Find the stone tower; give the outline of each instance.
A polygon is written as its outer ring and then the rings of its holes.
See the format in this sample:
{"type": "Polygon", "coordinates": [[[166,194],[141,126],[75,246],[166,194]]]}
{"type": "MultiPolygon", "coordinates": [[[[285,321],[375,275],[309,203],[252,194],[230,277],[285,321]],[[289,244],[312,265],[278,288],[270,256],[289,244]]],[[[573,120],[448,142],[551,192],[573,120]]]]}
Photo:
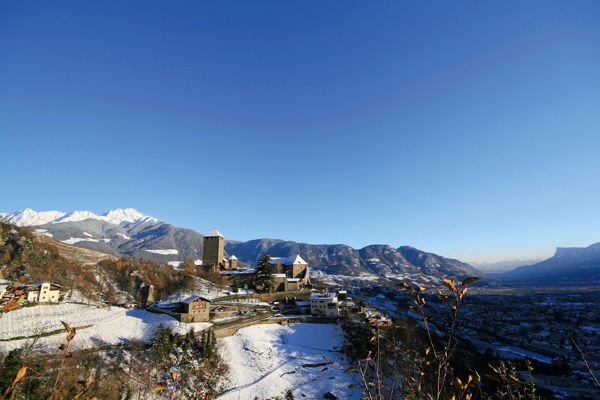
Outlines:
{"type": "Polygon", "coordinates": [[[203,255],[203,265],[207,268],[219,269],[220,265],[224,264],[223,263],[224,255],[224,238],[215,228],[208,233],[204,236],[203,255]]]}

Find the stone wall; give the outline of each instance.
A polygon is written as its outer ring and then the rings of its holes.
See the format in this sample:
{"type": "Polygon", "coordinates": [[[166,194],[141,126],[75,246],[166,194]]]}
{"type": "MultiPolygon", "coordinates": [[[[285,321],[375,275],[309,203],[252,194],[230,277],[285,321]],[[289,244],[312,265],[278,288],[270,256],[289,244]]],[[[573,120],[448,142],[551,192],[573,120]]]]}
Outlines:
{"type": "Polygon", "coordinates": [[[292,291],[288,292],[283,292],[265,293],[245,295],[233,295],[219,298],[212,301],[222,301],[242,299],[248,299],[253,298],[263,302],[271,303],[270,302],[283,300],[286,298],[291,299],[295,298],[298,300],[308,300],[310,296],[311,292],[309,291],[292,291]]]}

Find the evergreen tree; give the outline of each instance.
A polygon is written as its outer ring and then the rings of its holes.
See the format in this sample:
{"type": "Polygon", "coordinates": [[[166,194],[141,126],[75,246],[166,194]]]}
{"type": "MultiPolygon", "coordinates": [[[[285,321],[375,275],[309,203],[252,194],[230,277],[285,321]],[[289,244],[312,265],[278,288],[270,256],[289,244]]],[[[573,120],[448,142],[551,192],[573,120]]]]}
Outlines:
{"type": "Polygon", "coordinates": [[[275,268],[270,262],[270,257],[267,253],[263,253],[263,254],[257,265],[257,272],[255,280],[255,286],[263,292],[272,292],[274,289],[274,279],[272,275],[275,273],[275,268]]]}
{"type": "Polygon", "coordinates": [[[194,340],[194,331],[192,327],[189,332],[185,335],[182,346],[182,350],[187,353],[192,347],[194,340]]]}
{"type": "Polygon", "coordinates": [[[0,393],[3,393],[8,387],[16,375],[19,370],[23,365],[21,349],[16,349],[9,352],[5,359],[1,369],[0,370],[0,393]]]}
{"type": "Polygon", "coordinates": [[[167,358],[174,350],[173,336],[171,330],[169,328],[165,328],[161,323],[157,329],[156,334],[151,346],[151,351],[152,357],[155,361],[159,363],[163,363],[167,358]]]}
{"type": "Polygon", "coordinates": [[[208,359],[212,358],[216,352],[216,338],[212,329],[203,331],[201,342],[202,348],[202,356],[208,359]]]}
{"type": "Polygon", "coordinates": [[[286,391],[285,400],[293,400],[295,399],[293,394],[291,390],[286,391]]]}

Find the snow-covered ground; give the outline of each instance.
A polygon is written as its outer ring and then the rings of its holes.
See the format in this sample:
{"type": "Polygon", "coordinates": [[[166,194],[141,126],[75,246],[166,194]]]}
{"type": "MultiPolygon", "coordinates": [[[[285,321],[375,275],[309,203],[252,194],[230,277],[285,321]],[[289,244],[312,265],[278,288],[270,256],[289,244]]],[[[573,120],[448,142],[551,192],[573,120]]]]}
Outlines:
{"type": "Polygon", "coordinates": [[[152,253],[163,255],[176,255],[178,254],[178,250],[176,249],[146,249],[145,251],[152,253]]]}
{"type": "Polygon", "coordinates": [[[497,352],[504,358],[509,358],[507,359],[516,358],[525,358],[534,359],[540,362],[545,363],[552,363],[552,358],[533,352],[526,350],[516,346],[497,346],[497,352]]]}
{"type": "Polygon", "coordinates": [[[73,327],[81,327],[71,343],[72,349],[82,349],[113,344],[126,343],[130,341],[151,340],[156,330],[160,324],[182,334],[186,333],[192,328],[198,332],[212,325],[208,323],[181,323],[169,315],[150,313],[144,310],[128,310],[119,307],[101,308],[92,305],[72,304],[59,304],[61,305],[27,307],[4,314],[0,319],[0,353],[6,353],[13,349],[34,344],[34,349],[43,352],[55,352],[60,344],[64,341],[65,333],[61,333],[37,338],[9,340],[13,338],[37,336],[64,328],[61,321],[65,321],[73,327]]]}
{"type": "Polygon", "coordinates": [[[240,330],[232,336],[220,339],[222,356],[229,366],[230,390],[221,395],[218,399],[225,400],[252,399],[256,397],[263,399],[279,396],[283,397],[287,390],[291,390],[296,398],[321,399],[324,393],[330,392],[341,399],[360,399],[360,379],[355,372],[343,373],[350,366],[345,356],[340,352],[344,339],[342,329],[336,324],[295,324],[287,327],[275,324],[249,326],[240,330]],[[302,366],[308,364],[319,364],[332,362],[332,364],[316,367],[302,366]],[[350,388],[353,384],[357,389],[350,388]]]}
{"type": "Polygon", "coordinates": [[[106,242],[110,242],[110,239],[106,238],[98,239],[94,239],[89,237],[83,238],[70,237],[70,238],[65,240],[61,240],[62,243],[73,245],[80,242],[97,242],[95,243],[102,241],[106,242]]]}

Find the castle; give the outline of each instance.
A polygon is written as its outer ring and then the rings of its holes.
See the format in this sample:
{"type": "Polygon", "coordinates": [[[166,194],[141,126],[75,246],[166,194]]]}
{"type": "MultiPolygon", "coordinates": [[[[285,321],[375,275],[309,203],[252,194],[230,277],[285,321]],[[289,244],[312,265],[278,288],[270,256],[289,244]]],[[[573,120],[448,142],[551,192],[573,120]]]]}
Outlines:
{"type": "Polygon", "coordinates": [[[275,291],[283,291],[300,290],[305,286],[310,284],[309,271],[308,263],[297,254],[289,258],[275,257],[270,258],[270,262],[275,266],[276,272],[273,276],[274,280],[275,291]]]}
{"type": "MultiPolygon", "coordinates": [[[[298,255],[286,258],[280,257],[271,257],[270,262],[275,266],[275,272],[273,276],[275,291],[287,291],[300,290],[310,284],[309,270],[308,263],[298,255]]],[[[221,271],[222,274],[229,275],[228,272],[234,273],[236,271],[227,271],[238,269],[238,259],[234,254],[226,258],[224,249],[225,239],[223,235],[214,228],[204,236],[203,255],[203,266],[214,271],[221,271]]]]}

